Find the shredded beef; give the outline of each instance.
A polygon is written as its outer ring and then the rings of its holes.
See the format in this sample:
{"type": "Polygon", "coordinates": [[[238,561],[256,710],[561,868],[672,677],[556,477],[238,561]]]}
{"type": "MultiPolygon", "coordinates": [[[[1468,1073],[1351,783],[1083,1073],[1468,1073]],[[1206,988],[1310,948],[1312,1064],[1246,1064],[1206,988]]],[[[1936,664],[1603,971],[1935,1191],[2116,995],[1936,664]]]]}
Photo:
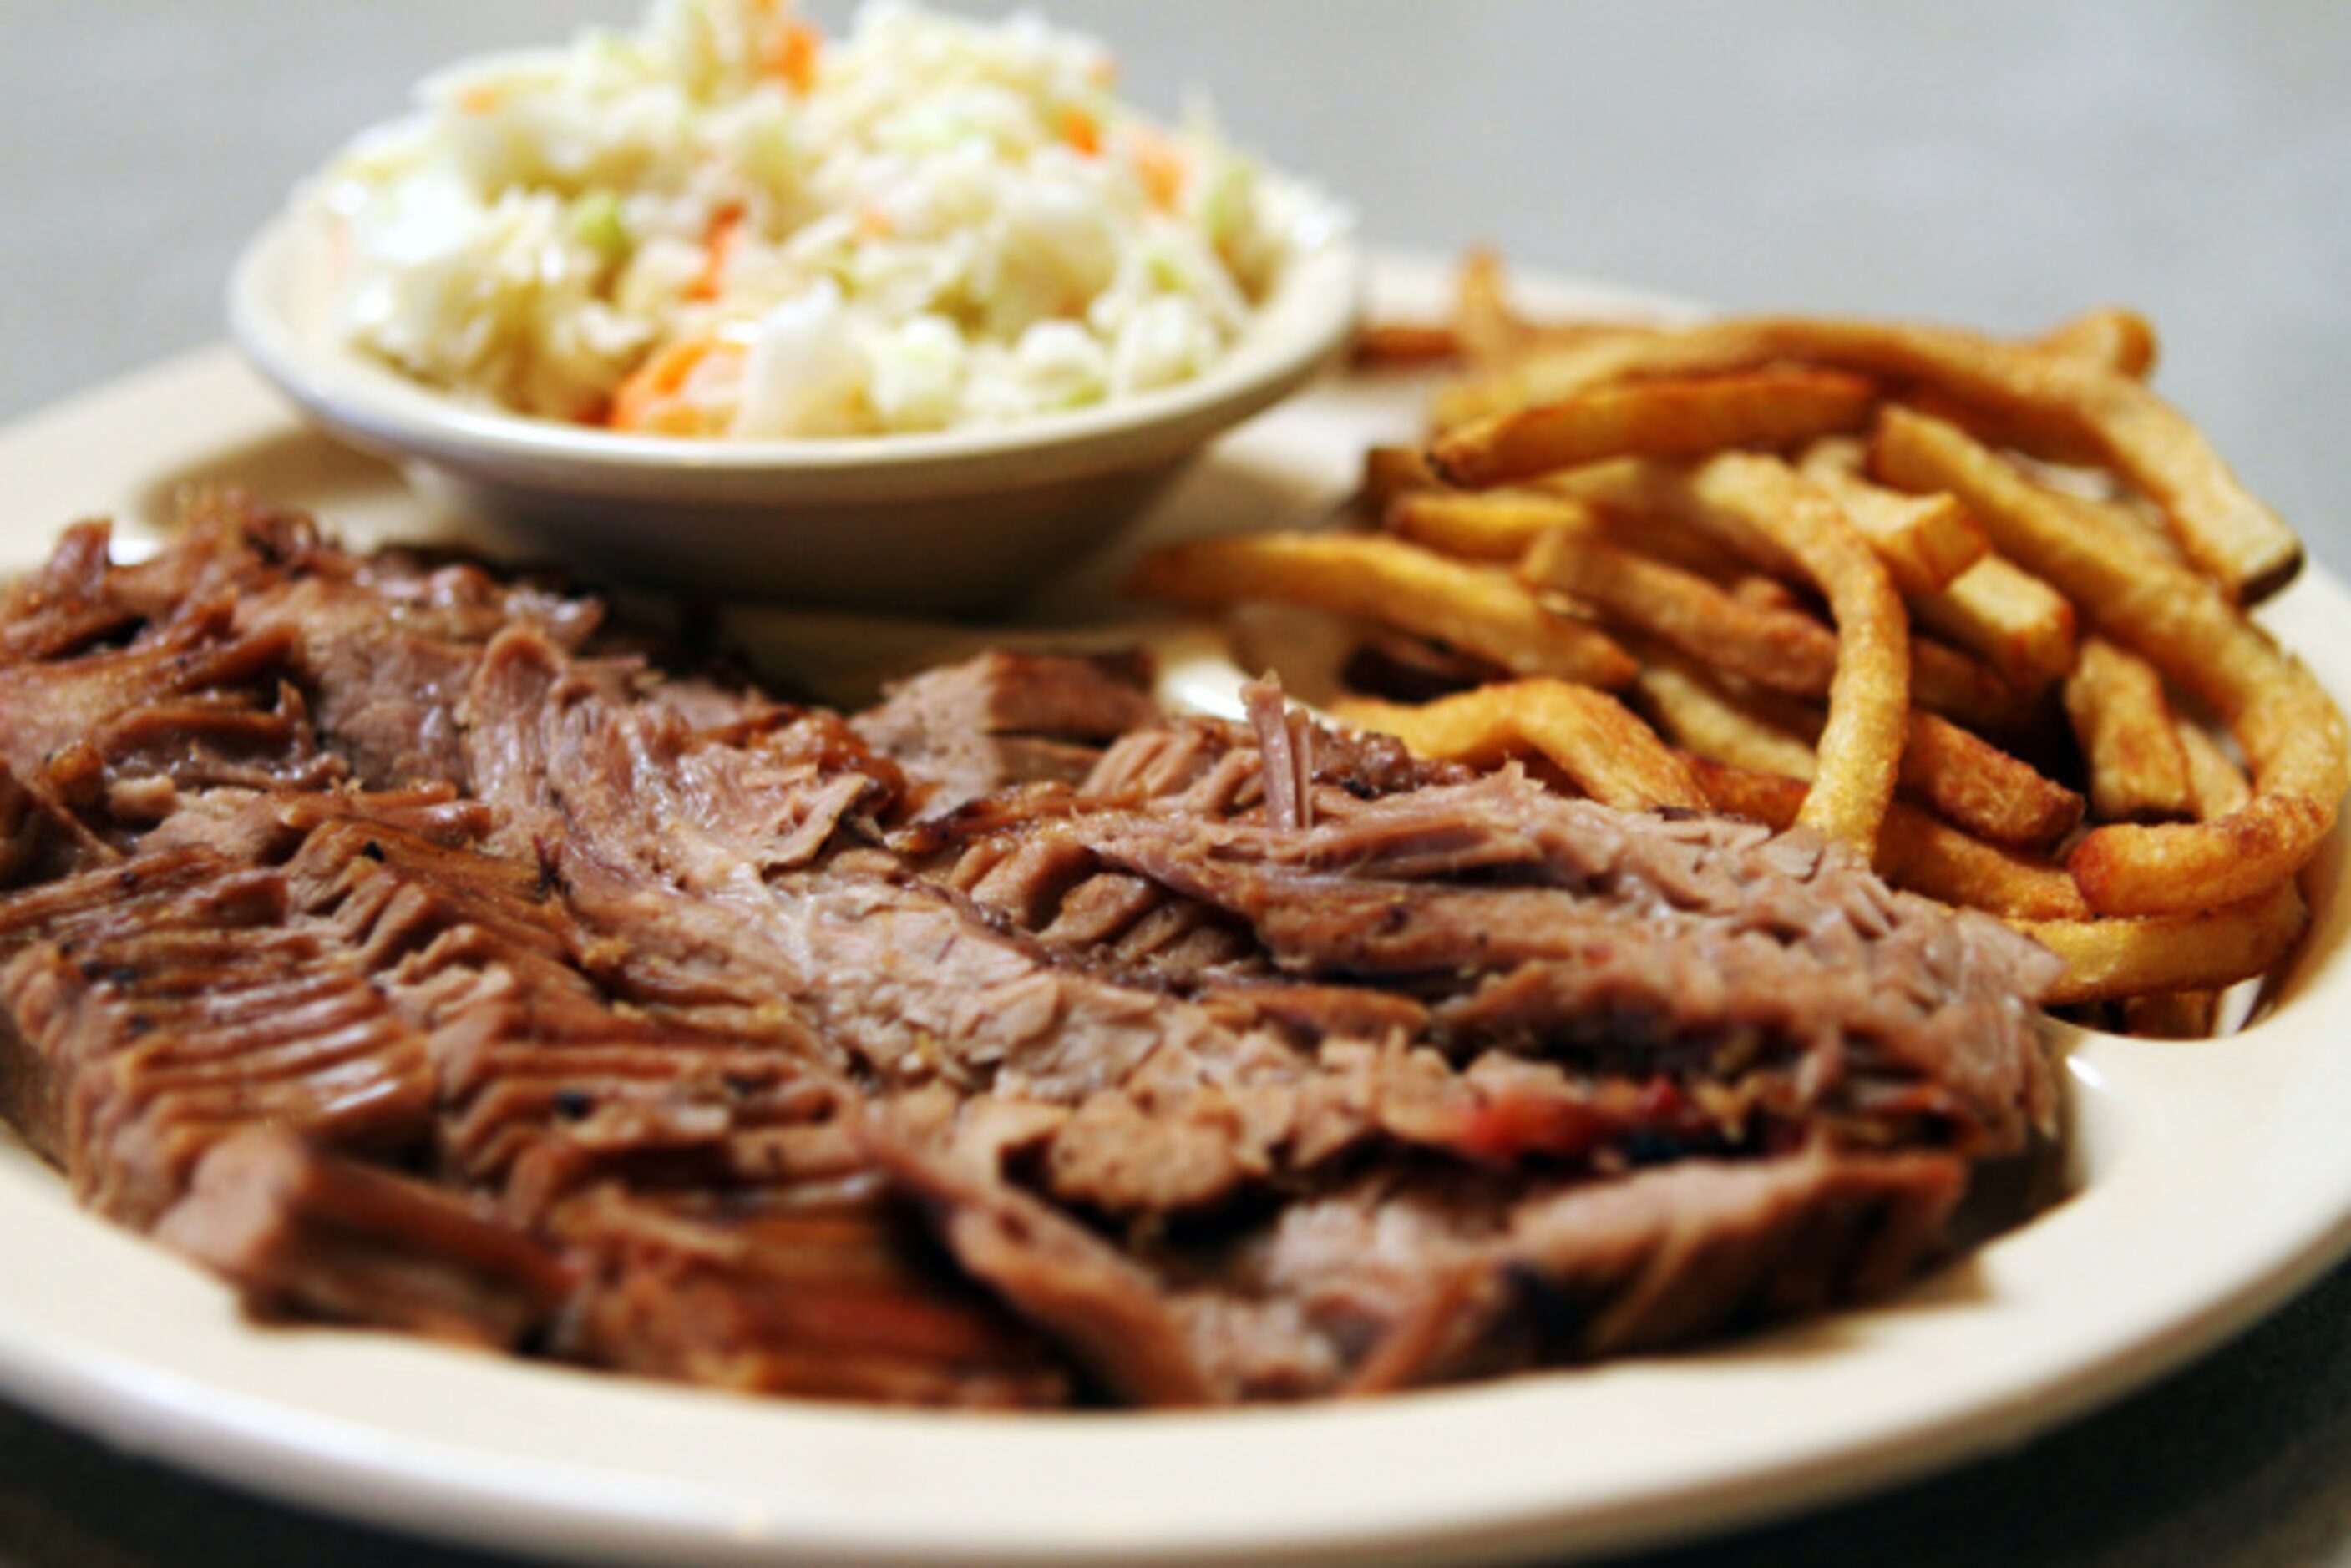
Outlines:
{"type": "Polygon", "coordinates": [[[931,1404],[1202,1403],[1360,1393],[1657,1347],[1891,1290],[1936,1260],[1975,1162],[2014,1156],[2052,1127],[2055,1089],[2032,1012],[2053,961],[1994,923],[1893,892],[1834,846],[1730,820],[1616,813],[1526,777],[1417,763],[1391,740],[1324,728],[1261,686],[1244,725],[1158,713],[1139,660],[996,653],[914,678],[859,715],[802,709],[656,658],[584,598],[460,560],[340,552],[301,517],[210,495],[160,555],[119,566],[99,524],[68,530],[48,565],[0,597],[0,1107],[92,1207],[214,1267],[258,1311],[371,1324],[636,1373],[767,1392],[931,1404]]]}

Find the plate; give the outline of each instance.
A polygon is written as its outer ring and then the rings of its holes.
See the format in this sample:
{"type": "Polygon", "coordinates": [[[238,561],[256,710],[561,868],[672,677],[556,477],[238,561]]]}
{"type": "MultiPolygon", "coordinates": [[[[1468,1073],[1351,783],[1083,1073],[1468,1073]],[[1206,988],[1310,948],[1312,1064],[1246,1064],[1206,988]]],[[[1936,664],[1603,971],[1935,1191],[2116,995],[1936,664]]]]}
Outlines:
{"type": "MultiPolygon", "coordinates": [[[[574,1557],[829,1563],[1380,1563],[1604,1550],[1698,1534],[1849,1495],[2017,1441],[2179,1365],[2253,1321],[2351,1249],[2351,1054],[2339,1045],[2351,1009],[2339,841],[2310,873],[2323,915],[2303,955],[2243,1034],[2204,1044],[2068,1035],[2077,1188],[2067,1199],[1886,1304],[1700,1351],[1345,1406],[1178,1414],[946,1416],[761,1400],[598,1376],[362,1333],[246,1326],[223,1287],[150,1244],[78,1212],[55,1176],[19,1147],[0,1143],[0,1251],[16,1261],[0,1301],[0,1392],[126,1447],[281,1499],[414,1532],[574,1557]]],[[[0,433],[0,568],[36,560],[67,520],[115,512],[135,539],[183,483],[237,477],[271,498],[312,506],[355,538],[446,531],[381,466],[306,433],[224,348],[165,365],[0,433]]],[[[1144,525],[1144,542],[1193,529],[1311,522],[1351,484],[1364,443],[1411,434],[1418,394],[1401,384],[1332,383],[1229,436],[1144,525]]],[[[819,618],[765,618],[751,630],[834,676],[965,632],[819,618]]],[[[2263,614],[2338,696],[2351,689],[2351,594],[2316,569],[2263,614]]],[[[1093,560],[1031,603],[1040,619],[1091,613],[1120,563],[1093,560]]],[[[1387,264],[1374,280],[1385,298],[1441,286],[1435,269],[1387,264]]],[[[1639,297],[1559,284],[1554,300],[1621,308],[1639,297]]]]}

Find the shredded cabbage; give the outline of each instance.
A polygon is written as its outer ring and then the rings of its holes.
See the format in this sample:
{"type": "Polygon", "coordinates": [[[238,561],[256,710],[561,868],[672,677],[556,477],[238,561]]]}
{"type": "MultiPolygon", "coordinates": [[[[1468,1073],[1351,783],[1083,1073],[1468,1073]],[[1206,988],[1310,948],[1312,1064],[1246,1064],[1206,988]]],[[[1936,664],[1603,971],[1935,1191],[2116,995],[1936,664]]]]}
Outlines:
{"type": "Polygon", "coordinates": [[[1118,102],[1112,58],[1101,44],[1025,15],[990,25],[895,3],[868,5],[843,37],[825,40],[783,0],[660,0],[633,32],[591,31],[566,47],[466,61],[424,82],[413,117],[360,137],[312,186],[312,197],[349,240],[336,324],[350,342],[429,385],[527,414],[682,435],[788,436],[935,430],[1074,408],[1196,376],[1227,351],[1284,262],[1311,196],[1231,149],[1196,104],[1174,131],[1118,102]]]}

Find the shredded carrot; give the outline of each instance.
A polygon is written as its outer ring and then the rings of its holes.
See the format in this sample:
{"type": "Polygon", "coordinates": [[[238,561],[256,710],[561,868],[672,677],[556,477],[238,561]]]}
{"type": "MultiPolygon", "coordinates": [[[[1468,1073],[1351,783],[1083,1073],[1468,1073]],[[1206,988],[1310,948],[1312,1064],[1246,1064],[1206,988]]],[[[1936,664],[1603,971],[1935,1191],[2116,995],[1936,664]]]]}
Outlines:
{"type": "Polygon", "coordinates": [[[461,110],[469,114],[485,115],[494,112],[500,105],[503,96],[496,86],[486,83],[473,86],[463,92],[458,100],[461,110]]]}
{"type": "Polygon", "coordinates": [[[705,433],[698,413],[680,395],[697,369],[716,354],[741,354],[740,347],[710,337],[674,339],[663,345],[622,381],[613,395],[608,421],[611,429],[622,431],[684,435],[705,433]]]}
{"type": "Polygon", "coordinates": [[[879,205],[868,203],[860,210],[858,228],[862,236],[872,239],[885,238],[892,233],[893,225],[888,213],[879,205]]]}
{"type": "Polygon", "coordinates": [[[1098,156],[1102,150],[1100,125],[1092,115],[1081,108],[1072,105],[1065,108],[1061,119],[1061,137],[1066,143],[1081,154],[1090,157],[1098,156]]]}
{"type": "Polygon", "coordinates": [[[1188,158],[1179,144],[1150,127],[1138,125],[1130,128],[1130,155],[1141,181],[1154,203],[1163,210],[1174,210],[1179,199],[1188,172],[1188,158]]]}
{"type": "Polygon", "coordinates": [[[812,89],[823,41],[820,33],[806,23],[795,22],[774,36],[762,62],[768,71],[787,82],[795,92],[805,95],[812,89]]]}
{"type": "Polygon", "coordinates": [[[719,211],[713,218],[705,237],[705,259],[704,268],[686,290],[689,299],[706,300],[716,298],[723,287],[726,274],[743,240],[744,214],[739,207],[729,206],[719,211]]]}

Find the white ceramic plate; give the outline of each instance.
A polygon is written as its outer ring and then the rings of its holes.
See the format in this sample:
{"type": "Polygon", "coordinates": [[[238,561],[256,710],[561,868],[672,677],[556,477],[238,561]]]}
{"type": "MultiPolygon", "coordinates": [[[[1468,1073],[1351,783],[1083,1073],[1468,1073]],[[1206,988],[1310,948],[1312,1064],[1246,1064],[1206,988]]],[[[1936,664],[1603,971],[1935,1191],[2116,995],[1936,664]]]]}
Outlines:
{"type": "MultiPolygon", "coordinates": [[[[1889,1304],[1707,1351],[1355,1405],[1176,1416],[946,1417],[745,1399],[475,1355],[367,1333],[248,1328],[221,1287],[152,1246],[78,1213],[50,1171],[0,1144],[0,1390],[78,1427],[255,1490],[414,1532],[569,1555],[814,1563],[1377,1562],[1601,1549],[1693,1534],[1859,1491],[2022,1438],[2178,1365],[2277,1304],[2350,1247],[2351,973],[2333,851],[2312,877],[2325,915],[2265,1018],[2238,1039],[2185,1044],[2083,1037],[2072,1052],[2080,1192],[1889,1304]]],[[[225,350],[171,364],[0,434],[0,566],[37,558],[58,524],[99,511],[151,516],[180,481],[232,474],[368,535],[420,520],[389,472],[301,432],[225,350]]],[[[1363,443],[1411,431],[1410,394],[1335,386],[1238,431],[1169,500],[1146,532],[1306,521],[1345,490],[1363,443]]],[[[2338,694],[2351,689],[2351,595],[2315,572],[2267,616],[2338,694]]],[[[893,646],[870,624],[769,626],[776,644],[852,665],[893,646]]],[[[1082,609],[1113,562],[1098,562],[1049,600],[1082,609]]],[[[1434,286],[1432,275],[1389,270],[1384,287],[1434,286]]]]}

